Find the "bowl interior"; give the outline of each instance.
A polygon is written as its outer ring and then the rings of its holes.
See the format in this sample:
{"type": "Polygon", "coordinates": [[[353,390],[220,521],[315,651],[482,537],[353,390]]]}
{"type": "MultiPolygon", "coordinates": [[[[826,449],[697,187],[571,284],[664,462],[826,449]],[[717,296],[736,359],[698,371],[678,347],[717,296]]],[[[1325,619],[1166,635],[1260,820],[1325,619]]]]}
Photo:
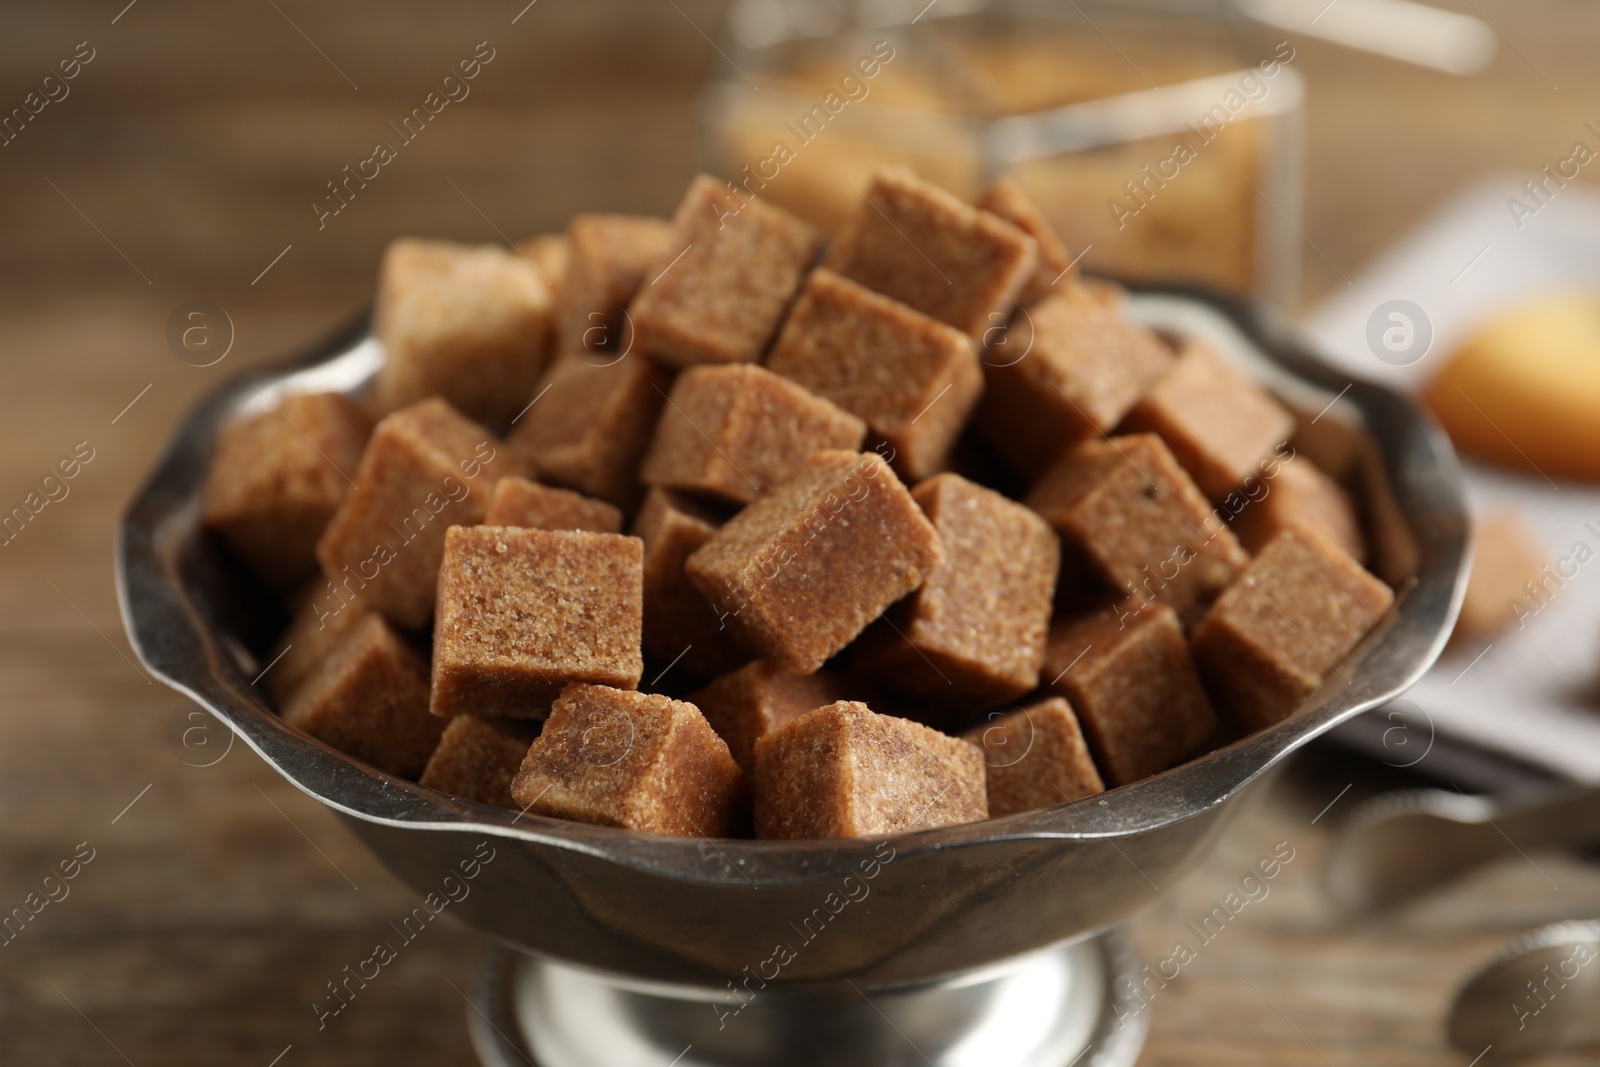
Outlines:
{"type": "MultiPolygon", "coordinates": [[[[363,322],[326,342],[290,369],[238,378],[216,391],[192,412],[129,507],[119,531],[118,580],[124,619],[135,647],[148,670],[213,712],[300,789],[354,819],[412,831],[447,830],[514,839],[696,881],[777,884],[855,868],[872,855],[876,842],[709,841],[638,833],[515,813],[464,802],[355,763],[282,723],[252,679],[261,668],[257,657],[285,620],[273,599],[199,526],[199,497],[216,427],[225,419],[291,392],[363,389],[384,357],[363,322]]],[[[1129,315],[1169,335],[1201,337],[1262,380],[1301,417],[1295,448],[1346,481],[1362,504],[1373,552],[1372,568],[1399,594],[1393,611],[1295,715],[1275,726],[1159,775],[1081,803],[901,837],[893,843],[899,854],[1009,841],[1118,839],[1161,831],[1214,809],[1297,747],[1338,723],[1396,697],[1428,668],[1448,637],[1464,584],[1468,522],[1455,457],[1443,435],[1409,402],[1385,389],[1337,375],[1243,305],[1196,293],[1161,288],[1129,295],[1129,315]]]]}

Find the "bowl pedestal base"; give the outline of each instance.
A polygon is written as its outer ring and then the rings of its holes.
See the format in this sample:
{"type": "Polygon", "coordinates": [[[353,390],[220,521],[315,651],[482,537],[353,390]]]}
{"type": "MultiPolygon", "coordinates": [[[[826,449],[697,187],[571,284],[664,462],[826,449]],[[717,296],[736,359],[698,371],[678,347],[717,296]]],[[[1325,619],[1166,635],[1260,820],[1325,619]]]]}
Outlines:
{"type": "Polygon", "coordinates": [[[681,1067],[780,1067],[828,1063],[829,1067],[1131,1067],[1144,1041],[1150,1011],[1137,997],[1138,967],[1115,930],[1067,945],[1054,947],[971,974],[919,987],[832,992],[760,991],[740,998],[702,988],[641,984],[531,956],[495,944],[487,952],[467,1018],[475,1050],[486,1067],[623,1067],[634,1064],[681,1067]]]}

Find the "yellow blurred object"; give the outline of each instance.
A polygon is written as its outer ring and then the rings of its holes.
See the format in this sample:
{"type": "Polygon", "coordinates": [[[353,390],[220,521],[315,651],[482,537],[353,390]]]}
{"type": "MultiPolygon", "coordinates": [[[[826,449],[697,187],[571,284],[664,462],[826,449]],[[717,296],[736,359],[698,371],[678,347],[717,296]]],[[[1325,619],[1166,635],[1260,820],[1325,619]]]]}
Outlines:
{"type": "Polygon", "coordinates": [[[1600,480],[1600,292],[1554,294],[1520,306],[1496,318],[1469,338],[1427,387],[1424,399],[1462,451],[1508,466],[1529,469],[1544,476],[1600,480]]]}

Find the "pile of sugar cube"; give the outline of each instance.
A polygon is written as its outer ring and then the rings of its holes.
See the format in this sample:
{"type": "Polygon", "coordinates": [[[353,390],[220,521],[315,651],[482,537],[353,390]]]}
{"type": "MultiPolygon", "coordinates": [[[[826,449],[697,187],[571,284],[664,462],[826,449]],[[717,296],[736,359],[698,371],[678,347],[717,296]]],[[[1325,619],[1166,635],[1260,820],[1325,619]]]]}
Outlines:
{"type": "Polygon", "coordinates": [[[824,838],[897,833],[1051,808],[1151,777],[1291,715],[1391,608],[1393,591],[1364,568],[1366,544],[1357,498],[1295,449],[1296,416],[1202,342],[1160,336],[1123,316],[1121,289],[1077,273],[1073,254],[1014,182],[999,180],[973,206],[897,167],[874,176],[854,217],[831,242],[788,212],[708,176],[695,178],[672,220],[590,213],[512,250],[412,239],[395,241],[382,262],[373,328],[387,360],[365,393],[292,395],[220,427],[204,495],[204,526],[290,609],[263,680],[285,723],[360,763],[475,803],[638,831],[711,837],[824,838]]]}

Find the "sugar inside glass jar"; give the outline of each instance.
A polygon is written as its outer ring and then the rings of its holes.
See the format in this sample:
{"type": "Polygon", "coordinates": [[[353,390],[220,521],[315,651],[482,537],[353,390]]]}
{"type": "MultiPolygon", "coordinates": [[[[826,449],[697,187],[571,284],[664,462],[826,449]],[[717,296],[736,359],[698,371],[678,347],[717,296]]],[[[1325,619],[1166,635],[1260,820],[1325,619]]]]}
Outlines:
{"type": "Polygon", "coordinates": [[[1223,4],[1192,0],[1038,2],[1032,0],[859,0],[738,0],[725,31],[728,74],[709,87],[704,102],[706,164],[744,193],[760,195],[832,233],[856,207],[873,170],[887,163],[905,163],[926,178],[971,200],[995,177],[1010,176],[1036,202],[1090,271],[1134,282],[1186,283],[1278,303],[1292,302],[1297,285],[1303,86],[1288,35],[1230,15],[1223,4]]]}

